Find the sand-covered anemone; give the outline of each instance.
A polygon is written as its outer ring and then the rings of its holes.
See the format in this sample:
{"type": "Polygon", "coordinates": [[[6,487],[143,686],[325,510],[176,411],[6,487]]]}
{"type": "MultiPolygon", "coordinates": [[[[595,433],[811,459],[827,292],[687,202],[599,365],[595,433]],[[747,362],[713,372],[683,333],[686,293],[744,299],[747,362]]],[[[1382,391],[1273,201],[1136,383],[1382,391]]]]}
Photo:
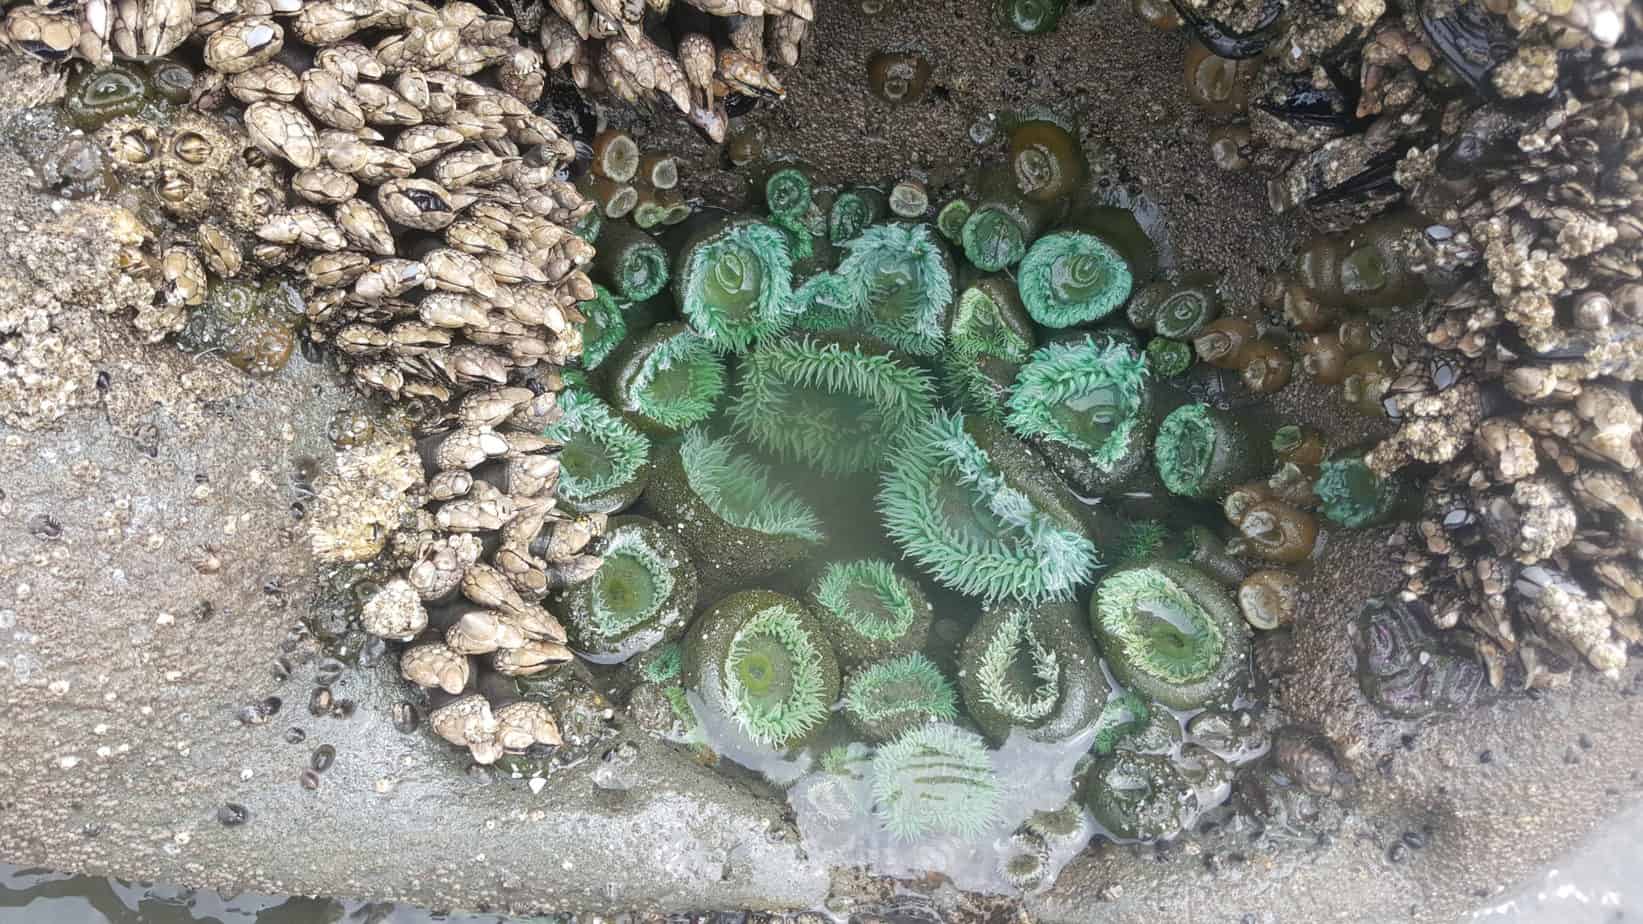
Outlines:
{"type": "Polygon", "coordinates": [[[729,438],[716,438],[697,427],[660,453],[645,497],[658,516],[680,536],[697,567],[704,596],[720,593],[798,560],[824,538],[822,524],[814,509],[784,484],[777,482],[769,468],[747,455],[745,450],[729,438]]]}
{"type": "Polygon", "coordinates": [[[737,734],[758,746],[782,750],[801,744],[822,729],[838,696],[841,677],[830,645],[808,609],[798,600],[766,590],[746,590],[725,597],[695,620],[685,640],[682,673],[685,686],[696,694],[710,714],[729,724],[737,734]]]}
{"type": "Polygon", "coordinates": [[[1087,336],[1077,340],[1048,343],[1034,352],[1017,377],[1009,395],[1007,421],[1012,431],[1039,446],[1052,466],[1076,488],[1090,494],[1103,494],[1113,485],[1146,470],[1149,463],[1151,405],[1147,365],[1139,353],[1126,344],[1087,336]]]}
{"type": "Polygon", "coordinates": [[[608,392],[612,403],[642,427],[660,434],[676,433],[711,416],[725,390],[726,379],[723,359],[716,354],[709,342],[682,323],[659,324],[624,344],[610,360],[608,392]]]}
{"type": "Polygon", "coordinates": [[[986,173],[979,183],[981,197],[966,219],[960,231],[960,245],[967,260],[982,272],[999,272],[1020,262],[1033,242],[1048,229],[1053,211],[1047,204],[1032,201],[1020,191],[1013,172],[1004,170],[986,173]]]}
{"type": "Polygon", "coordinates": [[[1121,751],[1097,759],[1090,769],[1086,784],[1085,804],[1098,823],[1116,838],[1148,841],[1168,837],[1180,831],[1198,812],[1198,800],[1192,785],[1167,758],[1121,751]]]}
{"type": "Polygon", "coordinates": [[[915,652],[903,656],[873,663],[855,672],[847,679],[843,701],[845,718],[855,730],[871,741],[885,741],[929,722],[950,722],[957,717],[957,695],[938,667],[923,654],[915,652]]]}
{"type": "Polygon", "coordinates": [[[968,714],[993,742],[1002,744],[1017,729],[1032,741],[1064,741],[1091,727],[1099,719],[1107,692],[1096,649],[1077,608],[1068,602],[1031,606],[1009,603],[988,608],[966,638],[962,648],[960,686],[968,714]]]}
{"type": "Polygon", "coordinates": [[[1027,311],[1035,321],[1048,327],[1067,327],[1100,320],[1124,303],[1129,296],[1133,282],[1132,269],[1119,251],[1097,235],[1085,231],[1067,230],[1047,235],[1035,241],[1022,260],[1019,275],[1020,294],[1027,311]]]}
{"type": "Polygon", "coordinates": [[[877,558],[830,562],[810,587],[807,598],[828,635],[842,663],[849,667],[913,651],[923,646],[933,617],[933,607],[917,583],[897,571],[891,563],[877,558]]]}
{"type": "Polygon", "coordinates": [[[929,226],[921,224],[886,224],[870,227],[842,245],[849,252],[836,271],[854,290],[857,304],[856,323],[857,329],[917,356],[933,356],[942,345],[949,313],[954,299],[954,269],[950,255],[929,226]]]}
{"type": "Polygon", "coordinates": [[[1238,417],[1203,403],[1190,403],[1173,410],[1159,425],[1154,445],[1154,459],[1158,474],[1170,492],[1187,497],[1206,500],[1218,500],[1237,485],[1261,476],[1270,454],[1270,434],[1255,421],[1238,417]]]}
{"type": "Polygon", "coordinates": [[[876,814],[894,837],[905,842],[942,834],[970,837],[984,833],[998,821],[1002,786],[982,737],[949,724],[928,724],[915,729],[876,750],[870,772],[876,814]]]}
{"type": "Polygon", "coordinates": [[[605,532],[588,550],[603,559],[594,577],[570,589],[561,599],[561,610],[571,643],[590,660],[618,662],[683,634],[694,612],[697,593],[695,570],[681,543],[661,525],[644,517],[626,516],[610,519],[605,532]]]}
{"type": "Polygon", "coordinates": [[[934,389],[927,374],[878,341],[849,335],[814,334],[765,343],[743,358],[738,368],[739,392],[729,409],[737,434],[786,461],[804,463],[827,473],[848,473],[876,469],[888,447],[932,413],[934,389]]]}
{"type": "Polygon", "coordinates": [[[1090,601],[1090,624],[1115,677],[1127,688],[1172,708],[1188,709],[1231,698],[1246,681],[1250,632],[1229,594],[1207,574],[1186,563],[1162,560],[1120,567],[1103,578],[1090,601]]]}
{"type": "Polygon", "coordinates": [[[1077,502],[1040,460],[996,422],[983,417],[939,411],[889,454],[877,502],[888,533],[907,553],[939,582],[958,591],[989,600],[1010,599],[1028,601],[1070,598],[1075,588],[1089,579],[1097,563],[1097,550],[1077,510],[1077,502]]]}
{"type": "Polygon", "coordinates": [[[575,513],[612,513],[630,506],[642,493],[647,482],[651,448],[650,440],[610,407],[591,394],[580,389],[569,389],[558,399],[562,415],[542,432],[544,437],[563,446],[559,452],[560,474],[556,492],[561,506],[575,513]]]}
{"type": "Polygon", "coordinates": [[[677,255],[673,277],[675,301],[680,315],[719,352],[740,352],[757,342],[785,331],[792,324],[792,259],[786,234],[780,228],[750,217],[730,217],[709,225],[694,234],[677,255]]]}

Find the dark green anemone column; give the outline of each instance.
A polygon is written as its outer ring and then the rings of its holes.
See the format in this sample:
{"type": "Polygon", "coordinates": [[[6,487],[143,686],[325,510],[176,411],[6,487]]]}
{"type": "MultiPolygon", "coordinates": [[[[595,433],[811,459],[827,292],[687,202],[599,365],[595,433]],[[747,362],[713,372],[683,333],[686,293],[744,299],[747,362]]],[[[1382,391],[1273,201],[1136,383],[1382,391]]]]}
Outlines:
{"type": "Polygon", "coordinates": [[[1097,550],[1081,517],[1078,502],[1032,452],[991,419],[939,411],[890,453],[877,502],[889,535],[937,581],[960,592],[990,600],[1009,599],[1032,601],[1070,598],[1075,588],[1089,579],[1097,563],[1097,550]]]}
{"type": "Polygon", "coordinates": [[[685,640],[682,668],[683,684],[696,694],[722,731],[731,730],[755,746],[785,751],[803,744],[826,725],[839,692],[840,673],[831,648],[812,615],[800,601],[766,590],[747,590],[723,598],[695,620],[685,640]]]}
{"type": "Polygon", "coordinates": [[[1152,396],[1146,363],[1132,347],[1120,342],[1101,343],[1097,337],[1086,336],[1076,341],[1050,343],[1035,351],[1016,379],[1008,400],[1010,429],[1036,445],[1057,472],[1082,493],[1099,496],[1150,474],[1152,434],[1152,396]]]}
{"type": "Polygon", "coordinates": [[[611,519],[604,534],[591,545],[588,551],[604,560],[592,578],[567,590],[560,601],[560,613],[564,618],[570,641],[582,656],[599,663],[616,663],[683,635],[693,615],[697,596],[696,572],[682,544],[660,524],[644,517],[624,516],[611,519]]]}
{"type": "Polygon", "coordinates": [[[921,653],[913,653],[872,663],[852,673],[846,681],[843,704],[845,718],[851,727],[870,741],[877,742],[888,740],[927,723],[953,721],[957,716],[957,697],[951,685],[937,666],[921,653]]]}
{"type": "Polygon", "coordinates": [[[856,325],[859,330],[918,356],[933,356],[941,347],[954,297],[954,270],[951,256],[927,224],[886,224],[869,228],[842,246],[849,252],[836,271],[853,288],[858,308],[856,325]]]}
{"type": "Polygon", "coordinates": [[[1158,473],[1168,490],[1178,495],[1203,500],[1218,501],[1239,484],[1262,477],[1270,460],[1271,431],[1258,421],[1242,418],[1201,403],[1193,403],[1176,408],[1160,423],[1155,441],[1154,457],[1158,473]]]}
{"type": "Polygon", "coordinates": [[[699,571],[703,595],[708,598],[799,560],[824,539],[822,525],[814,510],[785,485],[774,482],[769,468],[749,457],[729,438],[713,438],[701,429],[692,429],[678,443],[660,452],[645,498],[660,518],[680,535],[699,571]]]}
{"type": "Polygon", "coordinates": [[[625,222],[611,222],[605,226],[599,236],[593,266],[595,277],[616,294],[629,301],[644,301],[661,292],[669,280],[669,260],[667,252],[653,236],[625,222]]]}
{"type": "Polygon", "coordinates": [[[562,445],[559,453],[560,473],[555,493],[561,508],[576,514],[613,513],[629,507],[644,490],[648,479],[651,448],[649,439],[597,397],[579,389],[568,389],[559,398],[560,417],[544,429],[542,436],[562,445]]]}
{"type": "Polygon", "coordinates": [[[731,217],[712,223],[694,234],[677,255],[673,277],[675,299],[679,312],[699,334],[721,352],[740,352],[758,341],[785,331],[792,321],[792,262],[787,235],[779,228],[750,217],[731,217]]]}
{"type": "Polygon", "coordinates": [[[637,425],[658,434],[672,434],[710,417],[725,389],[724,359],[716,354],[707,341],[680,322],[658,325],[624,344],[610,360],[608,393],[612,403],[630,417],[637,425]]]}
{"type": "Polygon", "coordinates": [[[738,367],[739,392],[729,409],[737,433],[786,461],[805,463],[827,473],[848,473],[877,469],[885,450],[933,412],[933,387],[925,371],[900,358],[889,346],[869,339],[847,335],[812,334],[765,343],[746,356],[738,367]]]}
{"type": "Polygon", "coordinates": [[[933,616],[933,607],[916,582],[897,571],[890,562],[877,559],[864,559],[829,563],[809,589],[808,599],[842,662],[847,668],[913,651],[923,647],[933,616]]]}
{"type": "Polygon", "coordinates": [[[1119,251],[1095,234],[1077,230],[1054,232],[1038,239],[1023,258],[1019,272],[1019,289],[1025,308],[1035,321],[1048,327],[1066,327],[1090,323],[1106,317],[1129,297],[1133,281],[1131,268],[1119,251]]]}
{"type": "Polygon", "coordinates": [[[980,836],[998,824],[1002,786],[983,737],[950,724],[929,724],[915,728],[876,750],[870,772],[876,814],[890,833],[899,840],[912,841],[937,835],[980,836]]]}
{"type": "Polygon", "coordinates": [[[1018,729],[1030,740],[1052,742],[1068,739],[1092,727],[1100,717],[1108,689],[1099,667],[1097,651],[1077,608],[1072,603],[1052,603],[1035,606],[1010,603],[989,607],[965,639],[961,652],[960,686],[968,714],[995,744],[1002,744],[1018,729]]]}
{"type": "Polygon", "coordinates": [[[1215,702],[1229,702],[1247,681],[1250,632],[1229,594],[1203,571],[1181,562],[1163,560],[1121,567],[1108,574],[1098,586],[1090,602],[1090,622],[1096,638],[1116,679],[1125,687],[1175,709],[1192,709],[1215,702]]]}
{"type": "Polygon", "coordinates": [[[1177,282],[1158,281],[1143,288],[1130,299],[1126,312],[1131,324],[1138,328],[1153,331],[1160,336],[1181,341],[1191,340],[1209,323],[1219,317],[1221,306],[1214,277],[1203,274],[1191,274],[1177,282]]]}

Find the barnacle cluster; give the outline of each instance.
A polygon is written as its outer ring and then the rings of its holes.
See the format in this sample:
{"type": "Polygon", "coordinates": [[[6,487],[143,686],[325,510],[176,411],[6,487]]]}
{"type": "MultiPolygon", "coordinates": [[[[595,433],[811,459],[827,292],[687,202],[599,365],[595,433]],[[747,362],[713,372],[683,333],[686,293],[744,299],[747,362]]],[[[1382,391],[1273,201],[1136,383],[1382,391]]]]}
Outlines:
{"type": "MultiPolygon", "coordinates": [[[[1265,172],[1274,211],[1303,210],[1324,229],[1299,248],[1289,269],[1270,276],[1264,301],[1298,330],[1301,367],[1366,414],[1391,418],[1395,433],[1315,472],[1290,472],[1289,485],[1314,481],[1324,514],[1339,525],[1358,526],[1407,513],[1407,489],[1392,475],[1413,473],[1425,486],[1424,507],[1414,528],[1398,537],[1407,575],[1403,597],[1437,629],[1463,628],[1455,642],[1480,657],[1493,684],[1555,685],[1581,660],[1612,676],[1627,662],[1627,646],[1643,638],[1637,535],[1640,411],[1634,385],[1638,375],[1637,201],[1630,153],[1637,145],[1636,8],[1603,0],[1579,0],[1549,7],[1478,3],[1352,4],[1335,10],[1195,2],[1180,4],[1185,26],[1199,43],[1187,62],[1188,87],[1208,112],[1231,121],[1216,137],[1218,162],[1265,172]],[[1379,343],[1372,318],[1422,308],[1428,351],[1379,343]]],[[[1238,362],[1248,381],[1260,372],[1245,363],[1256,330],[1226,323],[1199,333],[1198,356],[1214,364],[1238,362]]]]}

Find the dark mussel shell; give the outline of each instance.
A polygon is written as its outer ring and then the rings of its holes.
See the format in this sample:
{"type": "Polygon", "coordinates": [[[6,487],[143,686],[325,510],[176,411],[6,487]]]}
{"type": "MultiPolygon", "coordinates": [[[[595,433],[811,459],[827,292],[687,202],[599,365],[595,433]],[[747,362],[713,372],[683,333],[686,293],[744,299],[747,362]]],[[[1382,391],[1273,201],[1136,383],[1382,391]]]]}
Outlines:
{"type": "Polygon", "coordinates": [[[1284,10],[1283,0],[1264,0],[1260,18],[1255,28],[1246,32],[1236,32],[1189,6],[1181,0],[1170,0],[1183,23],[1196,39],[1218,56],[1235,60],[1255,57],[1261,53],[1278,33],[1277,26],[1284,10]]]}

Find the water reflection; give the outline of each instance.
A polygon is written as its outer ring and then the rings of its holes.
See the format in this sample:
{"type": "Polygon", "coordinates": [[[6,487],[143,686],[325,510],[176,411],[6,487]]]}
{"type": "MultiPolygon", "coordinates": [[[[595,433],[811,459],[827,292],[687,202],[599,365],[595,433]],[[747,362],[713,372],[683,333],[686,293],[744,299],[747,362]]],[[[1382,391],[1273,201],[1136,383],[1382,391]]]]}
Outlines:
{"type": "Polygon", "coordinates": [[[476,924],[524,924],[553,920],[548,918],[510,918],[496,915],[444,914],[387,903],[244,894],[226,897],[216,892],[66,874],[0,864],[0,924],[233,924],[476,924]]]}

